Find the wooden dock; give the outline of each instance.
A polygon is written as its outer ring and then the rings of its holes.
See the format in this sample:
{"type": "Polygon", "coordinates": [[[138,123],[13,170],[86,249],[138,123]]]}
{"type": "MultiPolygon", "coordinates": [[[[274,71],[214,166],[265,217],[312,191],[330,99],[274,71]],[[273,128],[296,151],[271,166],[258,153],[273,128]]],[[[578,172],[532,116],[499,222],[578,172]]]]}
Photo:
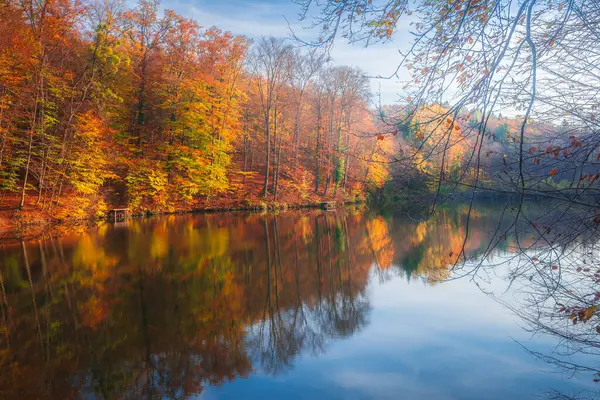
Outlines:
{"type": "Polygon", "coordinates": [[[129,209],[127,208],[122,208],[120,209],[111,209],[109,212],[109,217],[114,218],[114,222],[116,223],[119,221],[124,221],[127,217],[129,214],[129,209]]]}
{"type": "Polygon", "coordinates": [[[328,201],[326,202],[322,202],[320,203],[320,207],[325,210],[335,210],[336,206],[336,202],[334,201],[328,201]]]}

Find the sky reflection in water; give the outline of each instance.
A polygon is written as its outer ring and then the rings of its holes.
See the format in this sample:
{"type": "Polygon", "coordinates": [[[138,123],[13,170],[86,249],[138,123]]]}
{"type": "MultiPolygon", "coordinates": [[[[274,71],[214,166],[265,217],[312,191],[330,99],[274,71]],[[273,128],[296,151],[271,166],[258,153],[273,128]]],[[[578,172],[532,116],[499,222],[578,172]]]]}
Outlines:
{"type": "Polygon", "coordinates": [[[210,388],[200,399],[239,398],[251,394],[257,398],[276,398],[299,399],[320,398],[343,399],[520,399],[545,398],[544,394],[553,390],[569,393],[596,388],[590,379],[574,379],[529,355],[516,341],[538,351],[551,351],[556,342],[548,337],[532,337],[520,328],[518,319],[507,309],[481,292],[472,282],[461,280],[430,286],[418,281],[407,282],[401,277],[396,276],[381,284],[377,278],[372,278],[368,290],[372,309],[367,326],[350,338],[332,342],[325,353],[319,356],[303,355],[297,359],[292,369],[277,376],[262,374],[247,380],[239,380],[217,388],[210,388]]]}

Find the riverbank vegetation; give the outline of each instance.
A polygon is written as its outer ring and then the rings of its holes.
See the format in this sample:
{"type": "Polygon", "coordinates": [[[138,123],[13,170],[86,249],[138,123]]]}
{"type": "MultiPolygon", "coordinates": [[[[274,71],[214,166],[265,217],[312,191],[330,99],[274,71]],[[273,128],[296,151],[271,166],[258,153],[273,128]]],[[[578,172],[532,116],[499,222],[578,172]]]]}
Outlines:
{"type": "MultiPolygon", "coordinates": [[[[472,33],[455,32],[461,47],[435,35],[427,38],[430,47],[415,48],[402,63],[414,76],[405,89],[410,93],[395,106],[374,103],[366,74],[357,67],[335,65],[326,52],[336,18],[346,24],[364,24],[379,41],[391,38],[394,23],[407,9],[398,8],[375,23],[376,5],[356,5],[370,12],[346,17],[347,7],[333,2],[322,10],[322,38],[313,46],[298,46],[298,42],[271,37],[249,40],[162,9],[157,1],[141,1],[130,9],[118,2],[47,0],[33,3],[5,2],[0,8],[0,78],[0,225],[6,229],[58,220],[99,218],[112,208],[128,208],[134,213],[159,213],[202,209],[259,208],[314,204],[326,199],[343,202],[368,200],[390,208],[411,204],[411,199],[442,200],[451,195],[479,190],[556,197],[588,196],[596,185],[598,152],[590,128],[596,122],[592,103],[552,113],[548,108],[534,115],[520,106],[503,116],[498,110],[510,103],[523,83],[510,85],[499,74],[510,60],[497,60],[493,70],[478,52],[482,44],[473,43],[472,33]],[[440,96],[432,96],[448,78],[458,100],[452,104],[440,96]],[[490,87],[494,105],[477,93],[490,87]],[[506,99],[492,90],[502,83],[507,91],[506,99]],[[440,68],[443,56],[448,67],[440,68]],[[381,25],[391,27],[382,34],[381,25]]],[[[525,62],[511,67],[513,72],[528,67],[525,62]]],[[[458,17],[445,6],[439,9],[453,18],[458,17]]],[[[441,5],[422,6],[421,13],[441,5]]],[[[557,51],[545,41],[545,52],[557,51]]],[[[516,35],[526,33],[520,24],[516,35]]],[[[495,47],[488,54],[501,55],[495,47]]]]}

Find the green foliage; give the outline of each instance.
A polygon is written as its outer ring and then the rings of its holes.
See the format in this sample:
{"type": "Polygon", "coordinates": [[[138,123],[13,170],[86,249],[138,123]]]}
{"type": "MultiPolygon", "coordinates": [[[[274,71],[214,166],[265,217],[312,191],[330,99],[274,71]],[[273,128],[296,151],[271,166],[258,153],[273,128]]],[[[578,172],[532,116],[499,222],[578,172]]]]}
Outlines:
{"type": "Polygon", "coordinates": [[[397,129],[404,139],[408,141],[413,141],[415,137],[415,127],[409,122],[403,120],[402,122],[397,125],[397,129]]]}
{"type": "Polygon", "coordinates": [[[503,143],[507,141],[507,134],[509,133],[510,129],[507,122],[506,124],[506,122],[501,125],[498,126],[494,131],[494,140],[503,143]]]}
{"type": "Polygon", "coordinates": [[[537,184],[536,188],[540,190],[545,191],[552,189],[553,190],[562,190],[567,189],[572,187],[572,181],[565,179],[557,181],[550,176],[548,176],[537,184]]]}
{"type": "Polygon", "coordinates": [[[170,211],[168,204],[169,191],[168,182],[168,176],[163,168],[162,163],[149,160],[133,164],[130,168],[125,180],[127,184],[127,191],[129,195],[128,206],[135,212],[155,212],[170,211]]]}
{"type": "Polygon", "coordinates": [[[25,161],[22,156],[18,157],[15,157],[5,161],[0,168],[0,193],[11,192],[15,192],[20,189],[19,178],[19,168],[25,161]]]}
{"type": "Polygon", "coordinates": [[[376,201],[377,206],[384,210],[414,208],[416,195],[419,196],[427,195],[429,192],[425,181],[417,176],[410,177],[400,185],[393,181],[387,182],[382,189],[377,202],[376,201]]]}
{"type": "Polygon", "coordinates": [[[335,183],[339,185],[341,183],[344,176],[345,166],[345,159],[342,157],[336,157],[336,168],[334,172],[334,177],[335,183]]]}

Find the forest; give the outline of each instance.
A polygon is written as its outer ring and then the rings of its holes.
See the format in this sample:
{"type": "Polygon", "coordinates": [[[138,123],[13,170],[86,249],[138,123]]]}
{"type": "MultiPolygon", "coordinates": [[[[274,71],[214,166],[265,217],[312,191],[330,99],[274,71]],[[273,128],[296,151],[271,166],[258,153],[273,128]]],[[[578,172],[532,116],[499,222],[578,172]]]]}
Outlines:
{"type": "MultiPolygon", "coordinates": [[[[551,198],[588,194],[598,178],[596,141],[588,128],[596,123],[592,104],[577,103],[551,112],[549,106],[534,115],[525,98],[521,100],[522,84],[508,85],[506,76],[498,77],[507,51],[498,55],[496,76],[467,33],[459,32],[468,49],[448,47],[437,35],[419,41],[422,48],[406,55],[401,66],[413,74],[406,86],[407,96],[394,105],[381,104],[371,92],[368,74],[356,67],[336,64],[327,51],[337,32],[359,23],[368,30],[349,40],[392,39],[392,27],[408,8],[399,6],[376,21],[380,9],[357,2],[355,15],[335,2],[324,2],[317,24],[323,24],[318,41],[313,44],[287,38],[237,36],[163,9],[157,0],[142,0],[131,8],[116,0],[46,0],[38,2],[5,1],[0,7],[0,159],[0,230],[51,222],[105,217],[110,209],[126,208],[135,214],[164,213],[208,209],[259,209],[314,205],[325,199],[341,202],[368,202],[394,208],[402,207],[416,198],[437,202],[451,195],[482,190],[500,194],[543,195],[551,198]],[[452,90],[443,86],[446,78],[455,86],[453,102],[434,94],[452,90]],[[424,62],[426,53],[447,56],[447,68],[431,67],[441,62],[438,55],[424,62]],[[591,111],[573,113],[585,106],[591,111]],[[479,94],[489,89],[491,98],[479,94]]],[[[426,13],[438,8],[453,18],[456,11],[432,2],[418,10],[426,13]]],[[[312,1],[299,1],[308,11],[312,1]]],[[[473,15],[473,30],[480,21],[473,15]]],[[[555,46],[545,42],[548,52],[555,46]]],[[[567,61],[574,65],[579,57],[567,61]]]]}
{"type": "Polygon", "coordinates": [[[298,47],[283,39],[265,37],[252,41],[214,27],[206,28],[169,10],[163,12],[158,1],[141,1],[129,10],[119,2],[49,0],[41,2],[4,1],[0,7],[0,126],[0,190],[3,224],[104,216],[109,208],[128,207],[135,213],[180,211],[211,207],[266,207],[274,204],[307,205],[328,197],[346,201],[364,200],[367,190],[380,188],[388,175],[387,165],[370,161],[383,161],[384,146],[375,136],[369,104],[368,79],[356,67],[333,65],[325,51],[298,47]]]}

